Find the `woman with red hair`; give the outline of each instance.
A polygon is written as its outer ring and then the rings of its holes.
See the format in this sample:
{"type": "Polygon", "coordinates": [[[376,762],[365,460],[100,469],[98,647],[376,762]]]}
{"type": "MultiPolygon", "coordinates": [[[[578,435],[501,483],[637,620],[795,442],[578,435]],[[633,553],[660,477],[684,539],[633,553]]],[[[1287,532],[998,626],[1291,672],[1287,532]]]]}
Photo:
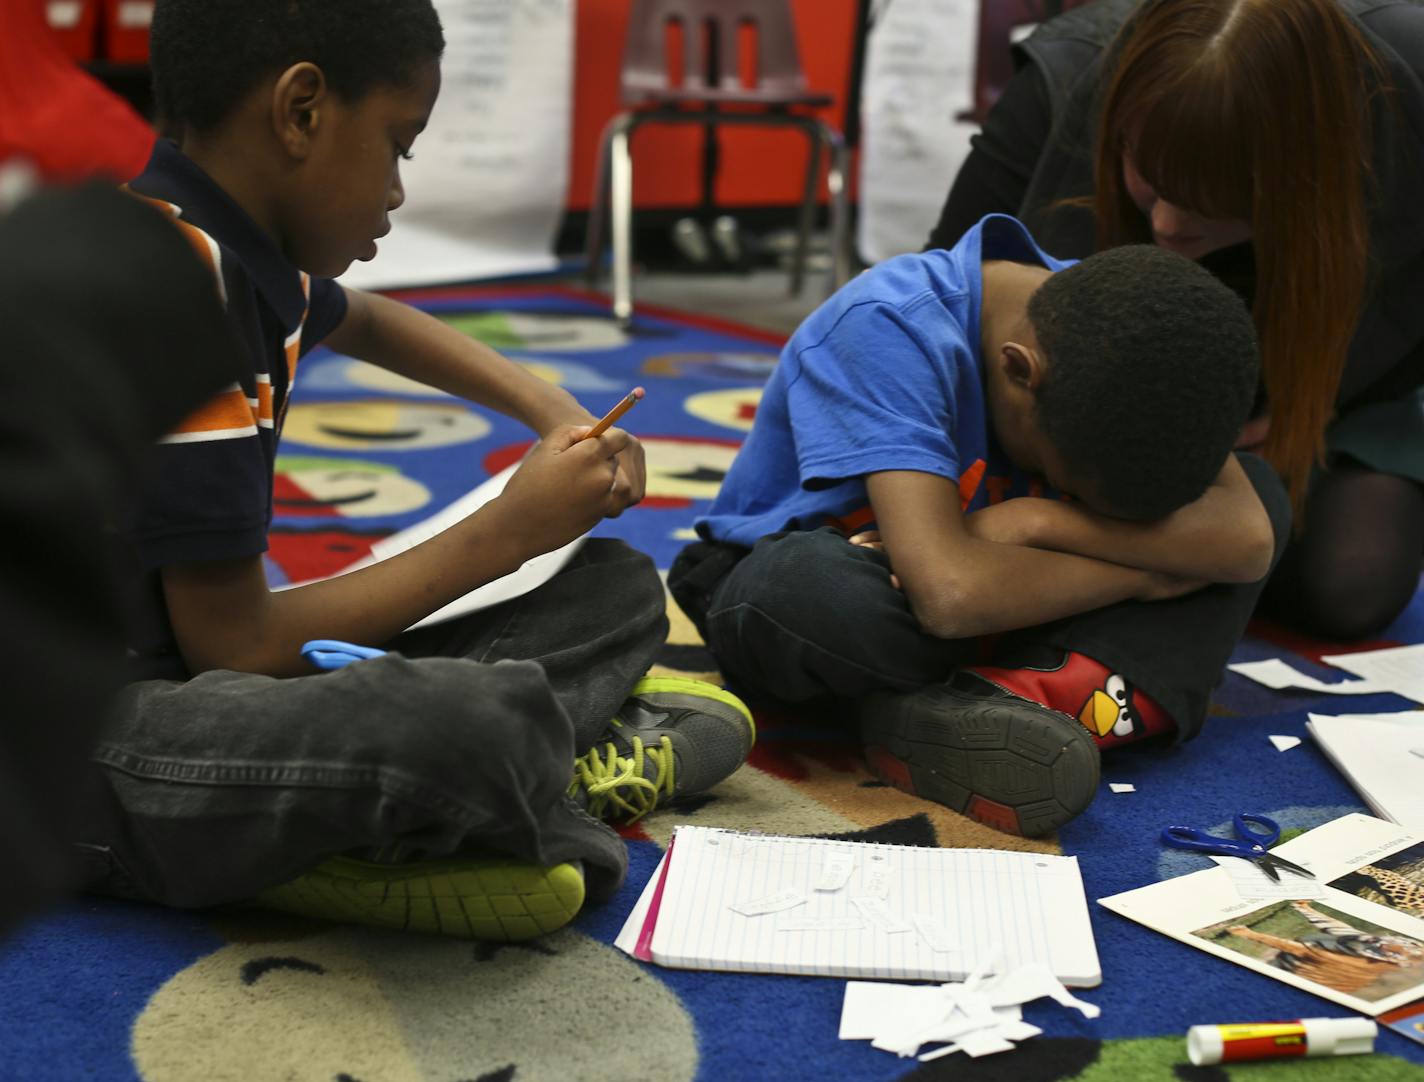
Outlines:
{"type": "Polygon", "coordinates": [[[1316,635],[1349,640],[1379,632],[1407,605],[1418,585],[1424,542],[1424,176],[1424,5],[1416,0],[1100,0],[1045,23],[1015,49],[1018,71],[989,115],[950,192],[928,246],[947,247],[986,213],[1007,212],[1024,219],[1049,253],[1078,258],[1117,243],[1152,242],[1188,255],[1238,290],[1252,308],[1262,356],[1263,384],[1255,418],[1243,429],[1240,446],[1262,452],[1287,481],[1297,513],[1297,530],[1261,601],[1264,614],[1316,635]]]}

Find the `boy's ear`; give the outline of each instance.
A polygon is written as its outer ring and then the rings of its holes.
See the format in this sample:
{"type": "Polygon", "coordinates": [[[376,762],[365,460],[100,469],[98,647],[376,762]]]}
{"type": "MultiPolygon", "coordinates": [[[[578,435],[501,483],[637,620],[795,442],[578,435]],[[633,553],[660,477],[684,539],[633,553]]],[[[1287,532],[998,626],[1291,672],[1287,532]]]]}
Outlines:
{"type": "Polygon", "coordinates": [[[310,154],[312,141],[323,119],[323,111],[329,99],[329,92],[322,69],[309,62],[301,62],[290,67],[279,76],[273,90],[272,101],[272,121],[274,130],[285,149],[293,158],[304,159],[310,154]]]}
{"type": "Polygon", "coordinates": [[[1004,373],[1010,384],[1031,392],[1036,392],[1042,382],[1045,372],[1045,366],[1041,354],[1033,347],[1010,341],[1003,344],[1001,348],[1001,365],[1004,373]]]}

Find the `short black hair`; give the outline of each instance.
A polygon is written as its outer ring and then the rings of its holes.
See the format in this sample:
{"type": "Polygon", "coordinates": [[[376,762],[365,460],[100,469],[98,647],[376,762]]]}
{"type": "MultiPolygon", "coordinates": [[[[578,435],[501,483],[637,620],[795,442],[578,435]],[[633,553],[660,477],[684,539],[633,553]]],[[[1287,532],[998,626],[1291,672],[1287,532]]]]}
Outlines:
{"type": "Polygon", "coordinates": [[[1035,400],[1038,423],[1069,471],[1088,490],[1077,494],[1102,511],[1124,518],[1151,520],[1168,514],[1201,496],[1223,467],[1254,400],[1260,366],[1254,327],[1244,303],[1232,290],[1190,259],[1152,245],[1129,245],[1105,250],[1047,278],[1031,297],[1026,312],[1048,363],[1035,400]]]}
{"type": "Polygon", "coordinates": [[[321,67],[331,91],[353,103],[378,86],[409,86],[422,65],[440,59],[444,46],[443,30],[431,0],[156,0],[150,32],[151,65],[156,109],[161,130],[170,135],[212,132],[260,81],[304,60],[321,67]]]}

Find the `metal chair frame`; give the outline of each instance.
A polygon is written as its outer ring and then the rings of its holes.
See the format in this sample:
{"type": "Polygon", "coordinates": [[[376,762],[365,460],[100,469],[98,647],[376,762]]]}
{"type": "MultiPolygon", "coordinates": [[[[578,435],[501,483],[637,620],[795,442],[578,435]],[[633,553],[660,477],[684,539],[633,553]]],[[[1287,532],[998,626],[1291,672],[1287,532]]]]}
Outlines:
{"type": "MultiPolygon", "coordinates": [[[[612,117],[602,133],[586,238],[587,276],[590,286],[599,284],[606,221],[611,218],[614,317],[626,326],[632,319],[633,207],[632,134],[648,124],[700,124],[708,133],[703,202],[710,202],[711,173],[715,168],[715,129],[723,125],[790,127],[805,133],[809,144],[790,285],[791,295],[799,295],[803,287],[809,239],[817,208],[816,197],[822,161],[827,163],[832,254],[828,294],[850,276],[848,152],[843,135],[835,128],[811,114],[792,109],[830,102],[828,97],[804,90],[804,76],[795,57],[788,10],[771,10],[766,15],[776,17],[767,27],[774,37],[778,68],[768,73],[765,93],[740,88],[727,68],[712,72],[689,38],[685,49],[689,81],[684,87],[654,85],[665,76],[655,63],[652,26],[632,22],[622,72],[625,100],[636,105],[612,117]]],[[[681,5],[667,0],[646,0],[634,9],[633,18],[656,17],[658,27],[680,7],[688,7],[687,16],[706,19],[718,5],[690,2],[681,5]]],[[[755,4],[741,3],[735,12],[723,8],[718,29],[720,46],[729,56],[734,25],[754,18],[755,4]]]]}

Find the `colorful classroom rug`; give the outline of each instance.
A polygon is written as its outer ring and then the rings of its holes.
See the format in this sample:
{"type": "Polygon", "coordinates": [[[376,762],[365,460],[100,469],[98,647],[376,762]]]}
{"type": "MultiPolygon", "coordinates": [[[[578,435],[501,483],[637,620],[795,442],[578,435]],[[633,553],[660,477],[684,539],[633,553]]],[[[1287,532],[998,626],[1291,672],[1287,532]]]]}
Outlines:
{"type": "MultiPolygon", "coordinates": [[[[848,734],[809,718],[764,718],[751,764],[699,805],[656,815],[628,833],[632,868],[623,893],[542,942],[504,947],[342,927],[252,911],[178,912],[88,898],[33,922],[0,948],[0,1079],[172,1082],[460,1082],[893,1079],[1052,1080],[1390,1079],[1424,1079],[1424,1047],[1383,1032],[1373,1056],[1205,1068],[1187,1066],[1182,1035],[1194,1023],[1344,1015],[1343,1009],[1164,938],[1090,904],[1105,980],[1085,996],[1104,1010],[1097,1022],[1039,1002],[1025,1016],[1046,1032],[1009,1053],[972,1061],[957,1055],[922,1064],[836,1038],[844,981],[644,968],[610,946],[676,822],[942,846],[1020,847],[1079,855],[1090,900],[1196,868],[1202,858],[1161,849],[1156,834],[1168,822],[1218,827],[1244,807],[1299,831],[1361,806],[1355,794],[1311,743],[1278,753],[1267,735],[1303,735],[1306,710],[1342,713],[1409,708],[1391,695],[1341,702],[1265,690],[1228,675],[1202,738],[1176,751],[1109,758],[1097,802],[1057,838],[1032,844],[1001,835],[873,781],[848,734]],[[1132,782],[1135,793],[1113,794],[1108,782],[1132,782]]],[[[721,479],[751,420],[778,346],[775,337],[707,320],[645,310],[630,335],[619,330],[592,299],[547,289],[429,291],[408,298],[568,388],[598,414],[638,383],[649,393],[625,423],[644,440],[650,471],[647,502],[599,531],[628,539],[666,568],[721,479]]],[[[424,517],[522,453],[528,434],[448,397],[329,353],[305,359],[287,423],[269,571],[275,583],[332,571],[363,555],[374,541],[424,517]]],[[[1325,645],[1257,635],[1240,646],[1239,659],[1282,656],[1311,672],[1325,645]]],[[[706,675],[712,662],[678,614],[662,662],[672,670],[706,675]]],[[[1387,634],[1391,642],[1424,641],[1424,595],[1387,634]]]]}

